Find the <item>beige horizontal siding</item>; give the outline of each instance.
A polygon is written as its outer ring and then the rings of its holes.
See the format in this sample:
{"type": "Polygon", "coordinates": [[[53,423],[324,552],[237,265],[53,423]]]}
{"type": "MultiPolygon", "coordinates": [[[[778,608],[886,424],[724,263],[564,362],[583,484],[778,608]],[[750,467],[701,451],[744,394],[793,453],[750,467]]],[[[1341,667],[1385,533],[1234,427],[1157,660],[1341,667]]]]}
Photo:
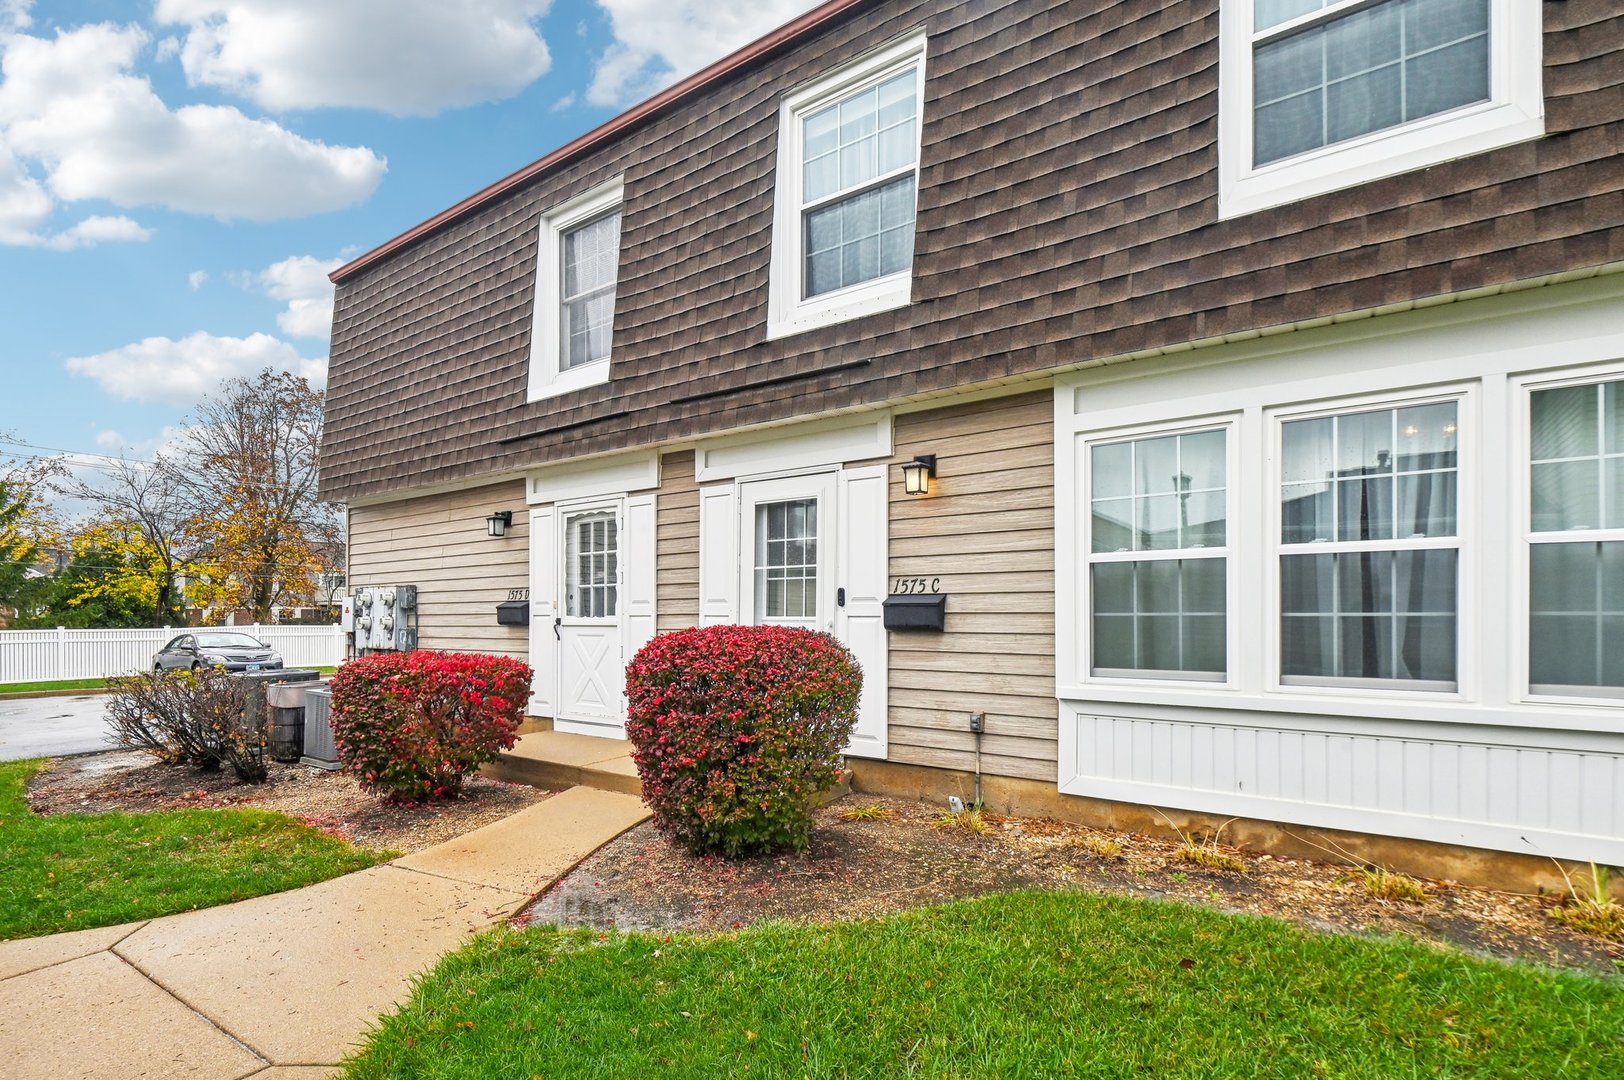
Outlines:
{"type": "Polygon", "coordinates": [[[1054,545],[1052,396],[1042,392],[897,416],[890,500],[890,578],[940,578],[941,590],[948,595],[945,633],[893,632],[889,635],[889,760],[965,771],[975,766],[974,737],[967,727],[970,712],[987,714],[980,767],[987,774],[1055,781],[1058,721],[1054,673],[1054,545]],[[905,496],[897,464],[926,452],[936,454],[938,475],[929,498],[905,496]]]}
{"type": "Polygon", "coordinates": [[[663,455],[661,462],[661,483],[657,496],[656,625],[660,633],[695,626],[699,620],[699,500],[693,450],[663,455]]]}
{"type": "Polygon", "coordinates": [[[528,587],[528,516],[523,482],[512,481],[442,494],[349,509],[349,585],[417,585],[419,646],[428,649],[498,653],[525,660],[528,649],[527,627],[497,626],[495,609],[512,588],[528,587]],[[498,539],[487,536],[486,516],[497,510],[511,510],[515,518],[507,536],[498,539]]]}

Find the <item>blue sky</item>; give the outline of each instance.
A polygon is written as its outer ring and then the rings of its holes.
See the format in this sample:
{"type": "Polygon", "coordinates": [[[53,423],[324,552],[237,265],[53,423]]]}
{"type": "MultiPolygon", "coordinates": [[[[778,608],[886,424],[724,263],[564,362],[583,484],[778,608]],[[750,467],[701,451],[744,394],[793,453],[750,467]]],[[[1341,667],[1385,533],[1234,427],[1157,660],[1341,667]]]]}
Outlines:
{"type": "MultiPolygon", "coordinates": [[[[758,0],[744,5],[691,0],[147,0],[139,3],[0,1],[0,438],[69,451],[149,457],[171,439],[194,402],[228,375],[250,375],[268,364],[323,378],[332,300],[325,270],[386,240],[810,7],[812,0],[758,0]]],[[[0,445],[0,457],[34,452],[14,445],[0,445]]]]}

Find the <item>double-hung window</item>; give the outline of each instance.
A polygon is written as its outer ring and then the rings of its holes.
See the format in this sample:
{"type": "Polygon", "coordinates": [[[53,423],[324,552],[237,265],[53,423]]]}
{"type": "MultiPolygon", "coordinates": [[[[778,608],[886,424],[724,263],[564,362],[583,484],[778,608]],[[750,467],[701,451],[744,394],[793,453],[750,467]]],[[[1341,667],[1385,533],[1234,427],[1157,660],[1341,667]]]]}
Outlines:
{"type": "Polygon", "coordinates": [[[921,108],[924,80],[925,38],[918,33],[788,96],[781,110],[768,334],[777,337],[907,304],[910,296],[919,165],[921,108]]]}
{"type": "Polygon", "coordinates": [[[1091,603],[1091,675],[1095,677],[1137,677],[1224,682],[1227,670],[1228,428],[1093,443],[1088,452],[1089,532],[1088,574],[1091,603]]]}
{"type": "Polygon", "coordinates": [[[1220,213],[1230,216],[1460,157],[1542,134],[1540,4],[1515,0],[1222,0],[1220,94],[1220,213]]]}
{"type": "Polygon", "coordinates": [[[1529,563],[1529,682],[1531,692],[1542,695],[1624,698],[1624,380],[1535,389],[1531,395],[1529,563]]]}
{"type": "Polygon", "coordinates": [[[565,203],[544,216],[540,226],[531,355],[529,398],[534,400],[601,383],[608,380],[620,248],[622,188],[618,180],[565,203]]]}
{"type": "Polygon", "coordinates": [[[1280,524],[1280,679],[1282,684],[1452,690],[1457,686],[1457,629],[1459,574],[1458,483],[1459,401],[1444,400],[1287,420],[1281,425],[1279,510],[1280,524]]]}

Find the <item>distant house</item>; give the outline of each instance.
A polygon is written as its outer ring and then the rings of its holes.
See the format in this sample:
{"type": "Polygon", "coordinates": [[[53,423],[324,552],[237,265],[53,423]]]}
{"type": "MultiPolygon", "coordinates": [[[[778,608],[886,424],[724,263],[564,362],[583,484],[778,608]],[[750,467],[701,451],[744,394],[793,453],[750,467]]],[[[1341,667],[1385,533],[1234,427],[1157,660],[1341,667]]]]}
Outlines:
{"type": "Polygon", "coordinates": [[[1126,0],[1116,3],[833,0],[339,269],[323,473],[326,495],[349,505],[349,584],[417,584],[421,644],[525,656],[538,670],[532,712],[565,731],[620,734],[623,661],[655,633],[701,623],[770,622],[829,630],[857,654],[867,679],[851,757],[860,786],[946,795],[979,761],[996,801],[1103,821],[1148,821],[1146,806],[1481,850],[1624,862],[1624,274],[1624,15],[1606,0],[1126,0]],[[904,598],[945,596],[943,629],[887,629],[904,598]],[[528,589],[529,626],[498,626],[495,605],[528,589]],[[926,493],[907,494],[903,469],[916,461],[926,493]]]}

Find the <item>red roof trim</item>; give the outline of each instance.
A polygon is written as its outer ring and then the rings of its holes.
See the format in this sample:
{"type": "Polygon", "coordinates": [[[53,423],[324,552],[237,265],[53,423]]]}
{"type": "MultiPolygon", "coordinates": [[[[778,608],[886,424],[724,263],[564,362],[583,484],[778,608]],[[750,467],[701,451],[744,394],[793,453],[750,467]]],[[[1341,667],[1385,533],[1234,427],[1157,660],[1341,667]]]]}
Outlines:
{"type": "Polygon", "coordinates": [[[860,4],[865,0],[830,0],[826,2],[557,149],[333,271],[329,277],[335,284],[466,214],[494,200],[545,171],[604,142],[691,93],[718,80],[776,48],[860,4]]]}

